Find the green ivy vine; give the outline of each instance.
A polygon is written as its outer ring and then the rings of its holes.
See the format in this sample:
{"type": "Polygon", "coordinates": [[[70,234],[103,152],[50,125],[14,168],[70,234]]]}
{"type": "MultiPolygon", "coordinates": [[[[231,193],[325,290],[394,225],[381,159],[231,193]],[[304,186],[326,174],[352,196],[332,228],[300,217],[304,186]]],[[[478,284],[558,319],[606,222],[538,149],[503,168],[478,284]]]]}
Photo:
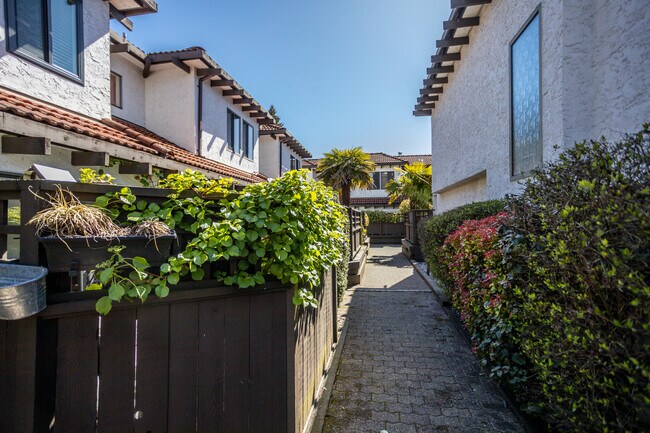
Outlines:
{"type": "Polygon", "coordinates": [[[143,258],[126,259],[117,249],[110,260],[98,266],[99,282],[92,288],[109,290],[108,295],[99,300],[96,307],[98,312],[106,315],[112,307],[112,302],[120,302],[123,298],[144,300],[154,291],[158,297],[167,296],[170,287],[189,277],[195,281],[214,279],[219,283],[244,289],[265,283],[268,276],[295,287],[294,305],[318,307],[312,289],[320,285],[321,273],[340,261],[347,238],[345,228],[345,210],[336,201],[334,191],[320,182],[309,179],[307,170],[289,172],[282,177],[266,183],[248,185],[240,193],[233,190],[233,183],[231,179],[210,180],[200,173],[189,170],[183,173],[170,175],[159,185],[171,190],[167,200],[160,204],[139,200],[128,187],[97,198],[96,204],[108,211],[113,219],[123,219],[133,224],[147,220],[160,220],[172,228],[178,228],[194,235],[182,252],[172,257],[155,274],[143,258]],[[236,260],[235,272],[216,271],[213,275],[206,275],[207,263],[236,260]],[[128,271],[128,280],[123,276],[128,271]],[[185,194],[189,190],[194,194],[185,194]]]}

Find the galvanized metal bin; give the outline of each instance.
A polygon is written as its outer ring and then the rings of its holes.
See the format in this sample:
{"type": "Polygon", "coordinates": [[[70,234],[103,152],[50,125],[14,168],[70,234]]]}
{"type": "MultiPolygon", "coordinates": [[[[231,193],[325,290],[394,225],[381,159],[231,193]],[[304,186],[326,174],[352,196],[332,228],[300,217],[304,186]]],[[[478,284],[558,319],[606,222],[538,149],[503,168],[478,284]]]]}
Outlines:
{"type": "Polygon", "coordinates": [[[34,315],[46,308],[46,282],[45,278],[48,272],[46,268],[11,264],[0,264],[0,320],[19,320],[34,315]]]}

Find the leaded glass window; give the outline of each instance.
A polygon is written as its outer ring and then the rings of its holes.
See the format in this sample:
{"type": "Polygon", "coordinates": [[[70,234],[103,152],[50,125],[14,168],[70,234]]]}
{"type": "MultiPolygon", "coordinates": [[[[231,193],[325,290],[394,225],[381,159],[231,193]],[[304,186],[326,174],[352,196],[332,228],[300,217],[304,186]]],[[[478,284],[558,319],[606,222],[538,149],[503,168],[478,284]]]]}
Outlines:
{"type": "Polygon", "coordinates": [[[512,44],[511,49],[511,120],[512,134],[511,152],[512,176],[521,176],[540,166],[542,158],[541,108],[540,93],[540,21],[538,13],[528,24],[512,44]]]}

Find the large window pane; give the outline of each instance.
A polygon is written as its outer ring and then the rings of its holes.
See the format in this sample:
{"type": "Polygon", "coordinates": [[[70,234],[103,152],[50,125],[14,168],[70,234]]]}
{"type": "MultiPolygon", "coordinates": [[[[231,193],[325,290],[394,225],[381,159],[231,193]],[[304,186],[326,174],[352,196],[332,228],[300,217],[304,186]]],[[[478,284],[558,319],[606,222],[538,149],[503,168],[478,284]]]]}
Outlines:
{"type": "Polygon", "coordinates": [[[512,65],[512,111],[511,115],[512,123],[512,175],[516,176],[527,173],[541,165],[542,147],[540,97],[540,66],[539,37],[540,33],[539,20],[538,14],[531,21],[511,47],[512,65]]]}
{"type": "Polygon", "coordinates": [[[228,145],[230,149],[237,153],[240,151],[241,135],[241,121],[239,117],[232,112],[228,110],[228,145]]]}
{"type": "Polygon", "coordinates": [[[43,24],[43,2],[40,0],[15,0],[15,6],[16,22],[15,26],[17,48],[21,49],[29,53],[42,60],[45,60],[45,32],[43,24]]]}
{"type": "Polygon", "coordinates": [[[50,0],[50,13],[52,48],[52,63],[68,71],[76,74],[78,73],[77,20],[77,7],[76,2],[69,2],[69,0],[50,0]]]}

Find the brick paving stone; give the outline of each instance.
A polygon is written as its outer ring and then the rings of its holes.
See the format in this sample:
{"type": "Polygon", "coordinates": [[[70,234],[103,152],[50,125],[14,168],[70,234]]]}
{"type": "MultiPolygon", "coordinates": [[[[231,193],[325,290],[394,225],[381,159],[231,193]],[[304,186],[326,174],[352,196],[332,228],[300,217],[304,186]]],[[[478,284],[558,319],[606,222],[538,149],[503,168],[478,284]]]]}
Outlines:
{"type": "Polygon", "coordinates": [[[349,318],[348,334],[334,385],[323,432],[328,433],[380,432],[397,433],[476,433],[491,432],[520,433],[524,430],[489,380],[483,373],[477,360],[467,347],[466,343],[426,285],[402,254],[399,246],[380,246],[372,248],[363,284],[347,291],[341,311],[349,318]]]}

